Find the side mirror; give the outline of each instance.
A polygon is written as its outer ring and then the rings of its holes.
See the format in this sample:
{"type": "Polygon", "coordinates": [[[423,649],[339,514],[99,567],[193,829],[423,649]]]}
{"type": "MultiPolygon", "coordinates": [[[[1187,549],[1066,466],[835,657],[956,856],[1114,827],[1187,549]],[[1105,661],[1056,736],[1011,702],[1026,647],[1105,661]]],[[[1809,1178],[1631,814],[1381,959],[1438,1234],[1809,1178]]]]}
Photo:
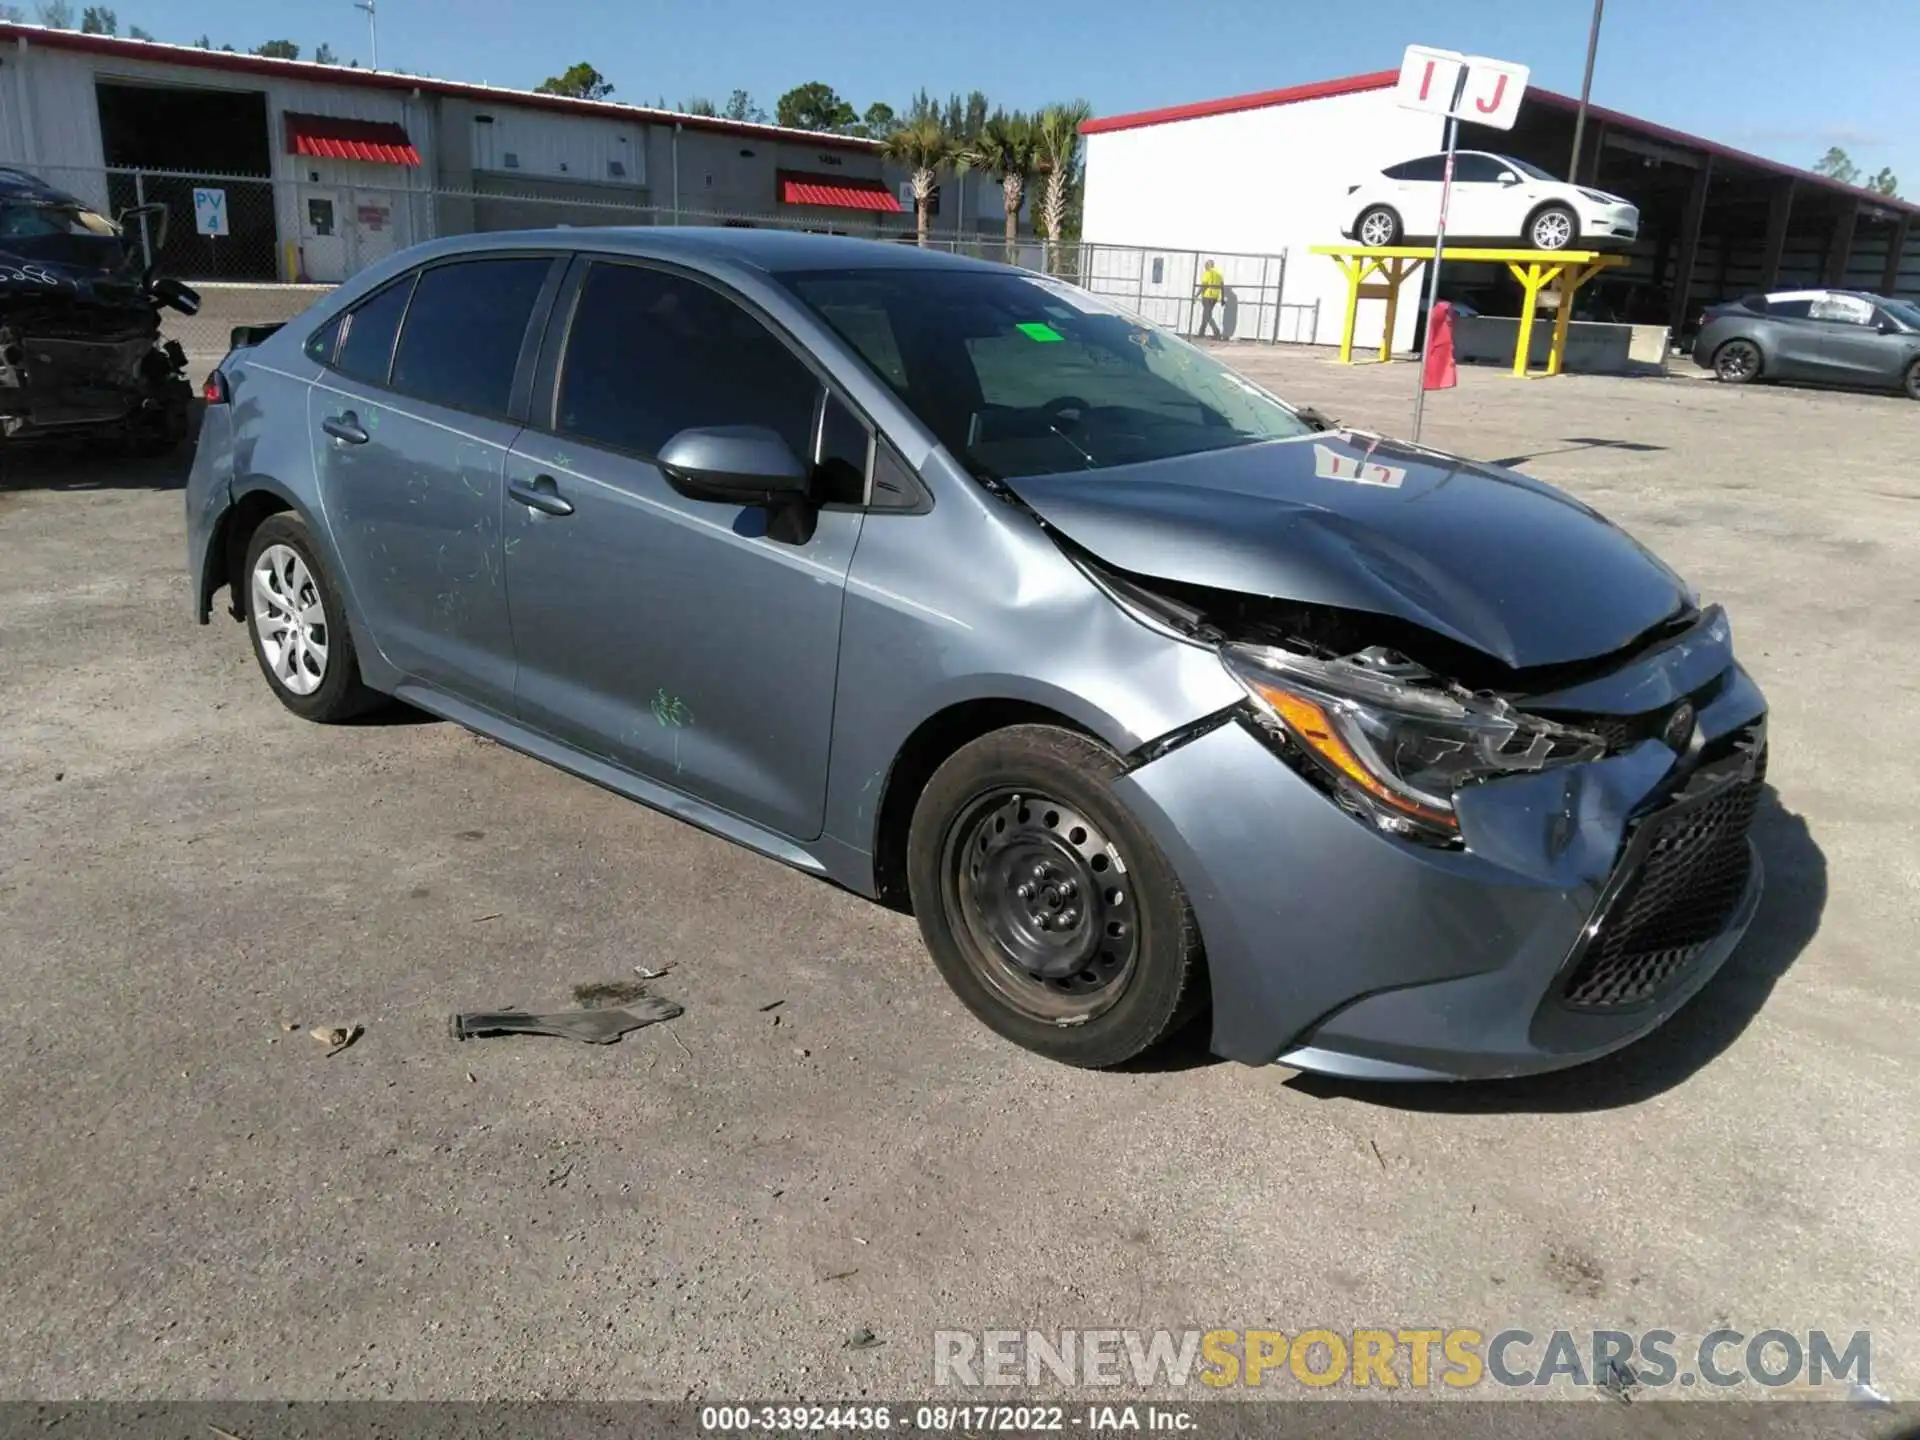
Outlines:
{"type": "Polygon", "coordinates": [[[1889,318],[1882,317],[1877,321],[1876,329],[1881,334],[1894,334],[1901,333],[1901,327],[1895,322],[1889,318]]]}
{"type": "Polygon", "coordinates": [[[1501,185],[1515,185],[1521,182],[1519,175],[1510,170],[1501,170],[1496,178],[1501,185]]]}
{"type": "Polygon", "coordinates": [[[771,507],[810,500],[811,478],[809,470],[780,435],[768,428],[756,426],[723,426],[686,429],[673,436],[660,450],[656,462],[673,488],[690,499],[753,507],[771,507]]]}
{"type": "Polygon", "coordinates": [[[158,277],[152,282],[151,293],[157,302],[189,316],[197,315],[202,300],[197,292],[174,277],[158,277]]]}

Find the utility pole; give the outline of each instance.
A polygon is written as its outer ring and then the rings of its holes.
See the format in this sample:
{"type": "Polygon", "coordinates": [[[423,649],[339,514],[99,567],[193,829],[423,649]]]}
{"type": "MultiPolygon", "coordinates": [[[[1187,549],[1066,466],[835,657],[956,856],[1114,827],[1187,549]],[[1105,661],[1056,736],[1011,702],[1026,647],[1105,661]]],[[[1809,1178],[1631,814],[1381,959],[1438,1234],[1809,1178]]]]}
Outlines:
{"type": "Polygon", "coordinates": [[[1589,104],[1589,98],[1604,4],[1604,0],[1594,0],[1591,24],[1582,86],[1577,110],[1568,176],[1569,183],[1578,183],[1583,135],[1589,104]]]}
{"type": "Polygon", "coordinates": [[[375,70],[379,70],[378,57],[377,26],[377,0],[353,0],[354,8],[361,9],[368,15],[370,47],[370,67],[375,70]]]}

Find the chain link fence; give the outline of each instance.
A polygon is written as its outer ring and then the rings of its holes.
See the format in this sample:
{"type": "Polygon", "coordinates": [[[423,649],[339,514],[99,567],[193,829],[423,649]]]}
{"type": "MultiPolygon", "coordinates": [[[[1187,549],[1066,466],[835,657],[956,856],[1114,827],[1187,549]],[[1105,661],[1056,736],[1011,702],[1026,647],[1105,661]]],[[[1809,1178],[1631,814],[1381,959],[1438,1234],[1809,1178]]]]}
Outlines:
{"type": "MultiPolygon", "coordinates": [[[[128,224],[157,271],[190,282],[203,296],[198,316],[165,313],[163,332],[186,348],[198,378],[225,353],[233,326],[289,321],[338,283],[407,246],[440,236],[517,229],[688,225],[786,229],[914,244],[914,215],[906,212],[739,211],[662,207],[642,191],[601,184],[479,175],[468,189],[429,186],[410,173],[400,184],[368,185],[120,168],[41,167],[35,173],[110,217],[133,211],[128,224]],[[165,206],[165,219],[140,207],[165,206]]],[[[1312,339],[1318,307],[1281,302],[1287,256],[1170,250],[1103,244],[1061,244],[1022,234],[1010,247],[999,230],[941,234],[937,223],[929,248],[1025,267],[1081,285],[1183,335],[1198,336],[1201,321],[1200,276],[1211,258],[1226,281],[1213,318],[1224,338],[1269,343],[1312,339]]]]}

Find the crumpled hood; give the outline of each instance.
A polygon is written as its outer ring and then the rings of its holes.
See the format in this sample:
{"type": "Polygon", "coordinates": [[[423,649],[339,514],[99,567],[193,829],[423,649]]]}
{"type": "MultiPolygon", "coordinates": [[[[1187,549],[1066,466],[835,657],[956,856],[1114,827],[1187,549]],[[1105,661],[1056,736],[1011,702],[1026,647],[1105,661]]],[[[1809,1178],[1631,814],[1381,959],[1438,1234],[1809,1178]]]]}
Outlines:
{"type": "Polygon", "coordinates": [[[1691,595],[1677,575],[1618,527],[1559,490],[1507,469],[1444,457],[1345,431],[1105,470],[1007,478],[1003,483],[1056,530],[1103,562],[1134,574],[1249,594],[1393,615],[1465,643],[1518,668],[1591,659],[1619,649],[1689,604],[1691,595]]]}

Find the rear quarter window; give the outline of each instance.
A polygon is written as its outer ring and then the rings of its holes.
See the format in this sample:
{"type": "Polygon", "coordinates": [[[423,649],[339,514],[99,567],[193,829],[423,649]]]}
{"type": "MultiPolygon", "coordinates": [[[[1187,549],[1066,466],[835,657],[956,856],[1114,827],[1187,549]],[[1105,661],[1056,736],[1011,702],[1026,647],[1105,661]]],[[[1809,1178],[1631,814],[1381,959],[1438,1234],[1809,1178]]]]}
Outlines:
{"type": "Polygon", "coordinates": [[[530,319],[553,262],[545,256],[476,260],[434,265],[421,273],[406,315],[392,367],[391,384],[395,390],[427,402],[480,413],[505,414],[510,407],[512,387],[530,319]]]}

